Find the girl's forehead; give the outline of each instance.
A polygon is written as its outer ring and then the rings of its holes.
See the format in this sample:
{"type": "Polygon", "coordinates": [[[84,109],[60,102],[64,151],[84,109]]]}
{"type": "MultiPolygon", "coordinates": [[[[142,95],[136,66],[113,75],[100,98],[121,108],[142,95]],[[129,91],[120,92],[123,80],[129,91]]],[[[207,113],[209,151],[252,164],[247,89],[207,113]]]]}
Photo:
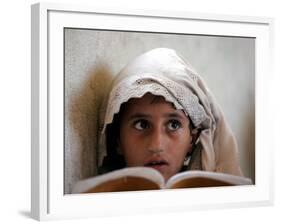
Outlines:
{"type": "Polygon", "coordinates": [[[124,116],[141,113],[142,114],[151,114],[149,113],[161,115],[162,114],[167,114],[171,113],[176,114],[176,113],[182,116],[182,117],[186,117],[183,111],[181,110],[177,110],[171,102],[167,102],[164,97],[160,96],[153,95],[149,93],[142,96],[144,97],[130,99],[127,103],[123,105],[122,114],[124,116]]]}
{"type": "Polygon", "coordinates": [[[159,96],[151,94],[152,93],[148,93],[143,96],[144,97],[138,98],[133,98],[128,101],[124,106],[126,107],[124,108],[141,107],[157,107],[161,106],[170,107],[170,108],[175,110],[175,109],[174,105],[170,102],[167,102],[165,98],[163,96],[159,96]]]}

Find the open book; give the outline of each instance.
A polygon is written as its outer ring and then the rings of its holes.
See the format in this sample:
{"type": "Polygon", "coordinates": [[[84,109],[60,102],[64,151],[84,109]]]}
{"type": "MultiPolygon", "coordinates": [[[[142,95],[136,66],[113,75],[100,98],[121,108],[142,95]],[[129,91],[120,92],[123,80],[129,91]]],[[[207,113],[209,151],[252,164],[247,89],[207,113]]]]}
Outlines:
{"type": "Polygon", "coordinates": [[[75,185],[71,193],[86,193],[109,192],[131,191],[144,190],[167,189],[184,188],[207,187],[222,186],[245,185],[251,185],[252,183],[251,179],[222,173],[209,172],[205,171],[187,171],[179,173],[173,176],[166,182],[165,182],[164,178],[160,172],[152,168],[144,167],[134,167],[130,168],[126,168],[114,171],[109,173],[94,177],[79,181],[75,185]]]}

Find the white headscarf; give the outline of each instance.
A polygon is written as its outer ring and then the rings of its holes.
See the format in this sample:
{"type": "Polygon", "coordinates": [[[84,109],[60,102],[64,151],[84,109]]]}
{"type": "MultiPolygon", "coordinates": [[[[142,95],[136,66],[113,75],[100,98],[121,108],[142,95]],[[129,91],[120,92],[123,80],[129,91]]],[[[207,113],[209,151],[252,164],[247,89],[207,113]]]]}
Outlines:
{"type": "Polygon", "coordinates": [[[162,48],[156,48],[141,55],[127,65],[115,78],[112,85],[111,91],[101,112],[102,113],[101,120],[102,126],[99,156],[100,160],[99,163],[105,154],[105,148],[104,144],[105,140],[104,133],[107,125],[113,121],[114,114],[118,113],[122,104],[133,98],[139,98],[149,92],[155,95],[162,96],[169,102],[173,103],[176,109],[182,109],[190,118],[194,126],[202,130],[198,140],[202,146],[201,159],[202,169],[208,171],[221,172],[236,175],[242,175],[239,164],[237,145],[234,137],[230,129],[218,104],[197,72],[172,49],[162,48]]]}

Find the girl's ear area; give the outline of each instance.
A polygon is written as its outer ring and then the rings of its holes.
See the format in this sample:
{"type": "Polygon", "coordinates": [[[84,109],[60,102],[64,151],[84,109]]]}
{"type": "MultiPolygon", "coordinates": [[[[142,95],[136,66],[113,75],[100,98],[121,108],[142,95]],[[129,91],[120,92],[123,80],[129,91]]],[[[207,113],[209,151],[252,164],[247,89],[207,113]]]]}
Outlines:
{"type": "Polygon", "coordinates": [[[118,154],[122,154],[121,146],[120,139],[119,137],[116,141],[116,149],[118,154]]]}
{"type": "Polygon", "coordinates": [[[200,131],[196,128],[191,130],[191,135],[192,139],[191,142],[192,144],[196,143],[198,138],[200,134],[200,131]]]}

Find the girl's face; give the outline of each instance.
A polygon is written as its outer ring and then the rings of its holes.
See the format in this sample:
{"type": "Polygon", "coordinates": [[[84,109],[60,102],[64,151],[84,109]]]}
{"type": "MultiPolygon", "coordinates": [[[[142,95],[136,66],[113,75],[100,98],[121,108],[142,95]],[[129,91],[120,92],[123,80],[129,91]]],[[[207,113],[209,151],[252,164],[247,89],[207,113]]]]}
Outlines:
{"type": "Polygon", "coordinates": [[[144,97],[136,99],[131,99],[126,105],[121,117],[119,146],[124,155],[128,167],[137,166],[142,166],[151,167],[161,172],[165,179],[166,180],[181,170],[186,155],[191,149],[192,138],[190,132],[189,126],[190,124],[188,119],[182,110],[176,110],[171,103],[166,102],[163,97],[157,97],[151,94],[146,94],[144,97]]]}

